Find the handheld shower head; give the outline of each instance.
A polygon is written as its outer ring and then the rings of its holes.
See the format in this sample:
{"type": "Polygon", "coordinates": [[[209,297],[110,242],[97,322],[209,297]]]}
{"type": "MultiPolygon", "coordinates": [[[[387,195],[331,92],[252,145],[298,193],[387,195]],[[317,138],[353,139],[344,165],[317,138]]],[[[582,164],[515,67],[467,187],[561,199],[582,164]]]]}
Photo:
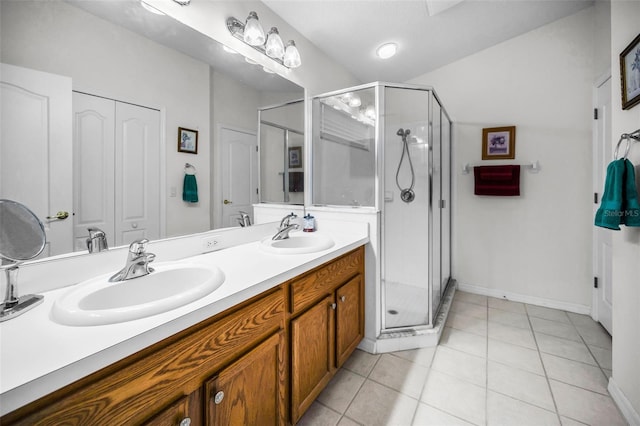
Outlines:
{"type": "Polygon", "coordinates": [[[403,137],[404,135],[404,130],[401,128],[397,131],[397,135],[403,137]]]}
{"type": "Polygon", "coordinates": [[[410,129],[407,129],[405,130],[401,128],[397,131],[397,135],[401,137],[403,140],[404,141],[410,133],[410,129]]]}

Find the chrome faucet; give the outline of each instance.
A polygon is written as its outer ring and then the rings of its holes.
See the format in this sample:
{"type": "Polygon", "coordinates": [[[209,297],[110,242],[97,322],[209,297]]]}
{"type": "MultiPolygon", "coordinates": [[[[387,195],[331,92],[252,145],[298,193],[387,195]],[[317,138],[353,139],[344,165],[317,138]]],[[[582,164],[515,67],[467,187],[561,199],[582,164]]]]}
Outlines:
{"type": "Polygon", "coordinates": [[[87,250],[88,248],[89,253],[94,253],[108,250],[108,246],[105,232],[98,228],[91,227],[88,228],[89,236],[86,240],[87,250]]]}
{"type": "Polygon", "coordinates": [[[240,217],[239,219],[238,217],[238,222],[241,227],[248,227],[252,225],[251,220],[249,214],[243,211],[239,211],[240,217]]]}
{"type": "Polygon", "coordinates": [[[155,258],[155,254],[146,252],[147,245],[149,241],[146,239],[141,239],[132,242],[129,248],[128,256],[125,267],[109,279],[109,282],[117,282],[140,277],[147,275],[154,271],[149,265],[155,258]]]}
{"type": "Polygon", "coordinates": [[[295,223],[291,221],[297,219],[297,214],[296,216],[293,212],[286,216],[282,219],[277,232],[272,238],[272,240],[280,240],[289,238],[289,232],[292,230],[296,230],[300,228],[299,224],[295,223]]]}

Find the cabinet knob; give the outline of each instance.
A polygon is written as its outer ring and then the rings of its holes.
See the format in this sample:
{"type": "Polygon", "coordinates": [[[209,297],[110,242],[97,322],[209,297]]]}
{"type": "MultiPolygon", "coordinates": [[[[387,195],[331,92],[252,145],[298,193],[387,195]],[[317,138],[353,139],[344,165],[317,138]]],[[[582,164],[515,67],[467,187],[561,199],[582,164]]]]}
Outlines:
{"type": "Polygon", "coordinates": [[[219,391],[215,394],[214,399],[215,404],[219,404],[223,401],[224,397],[224,393],[223,391],[219,391]]]}
{"type": "Polygon", "coordinates": [[[346,298],[347,297],[343,295],[343,296],[340,297],[340,300],[343,302],[345,302],[346,298]]]}
{"type": "Polygon", "coordinates": [[[336,310],[337,306],[337,304],[335,303],[333,303],[329,306],[331,306],[331,309],[336,310]]]}
{"type": "Polygon", "coordinates": [[[190,426],[191,424],[191,419],[189,417],[185,417],[187,418],[182,419],[179,424],[178,426],[190,426]]]}

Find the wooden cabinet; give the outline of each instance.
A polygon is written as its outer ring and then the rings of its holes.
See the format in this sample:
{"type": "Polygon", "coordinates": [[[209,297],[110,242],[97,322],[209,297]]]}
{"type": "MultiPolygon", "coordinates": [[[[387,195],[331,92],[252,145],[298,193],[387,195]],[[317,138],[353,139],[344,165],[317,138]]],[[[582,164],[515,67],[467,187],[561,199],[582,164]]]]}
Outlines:
{"type": "Polygon", "coordinates": [[[285,400],[285,362],[286,341],[284,332],[280,332],[272,336],[249,353],[221,371],[217,376],[205,383],[206,401],[206,425],[278,425],[286,423],[285,400]]]}
{"type": "Polygon", "coordinates": [[[293,423],[297,422],[328,383],[333,376],[355,349],[364,336],[364,250],[360,248],[347,254],[331,263],[316,269],[292,282],[290,287],[292,303],[292,318],[290,322],[291,342],[291,415],[293,423]]]}
{"type": "Polygon", "coordinates": [[[296,423],[363,338],[364,326],[364,248],[361,247],[296,278],[183,331],[0,418],[1,425],[173,425],[188,426],[211,425],[282,425],[296,423]]]}

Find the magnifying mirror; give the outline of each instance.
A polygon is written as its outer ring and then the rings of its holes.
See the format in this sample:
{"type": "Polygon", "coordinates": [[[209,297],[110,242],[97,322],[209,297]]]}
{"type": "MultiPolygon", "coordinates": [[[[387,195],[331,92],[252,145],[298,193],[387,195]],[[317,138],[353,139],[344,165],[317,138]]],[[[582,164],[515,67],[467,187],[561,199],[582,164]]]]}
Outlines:
{"type": "Polygon", "coordinates": [[[34,213],[25,206],[15,201],[0,199],[0,258],[11,261],[15,263],[5,266],[6,290],[4,302],[0,306],[0,322],[17,316],[36,306],[43,301],[43,296],[33,295],[17,296],[17,284],[18,266],[21,262],[35,258],[45,249],[46,237],[43,224],[34,213]]]}

